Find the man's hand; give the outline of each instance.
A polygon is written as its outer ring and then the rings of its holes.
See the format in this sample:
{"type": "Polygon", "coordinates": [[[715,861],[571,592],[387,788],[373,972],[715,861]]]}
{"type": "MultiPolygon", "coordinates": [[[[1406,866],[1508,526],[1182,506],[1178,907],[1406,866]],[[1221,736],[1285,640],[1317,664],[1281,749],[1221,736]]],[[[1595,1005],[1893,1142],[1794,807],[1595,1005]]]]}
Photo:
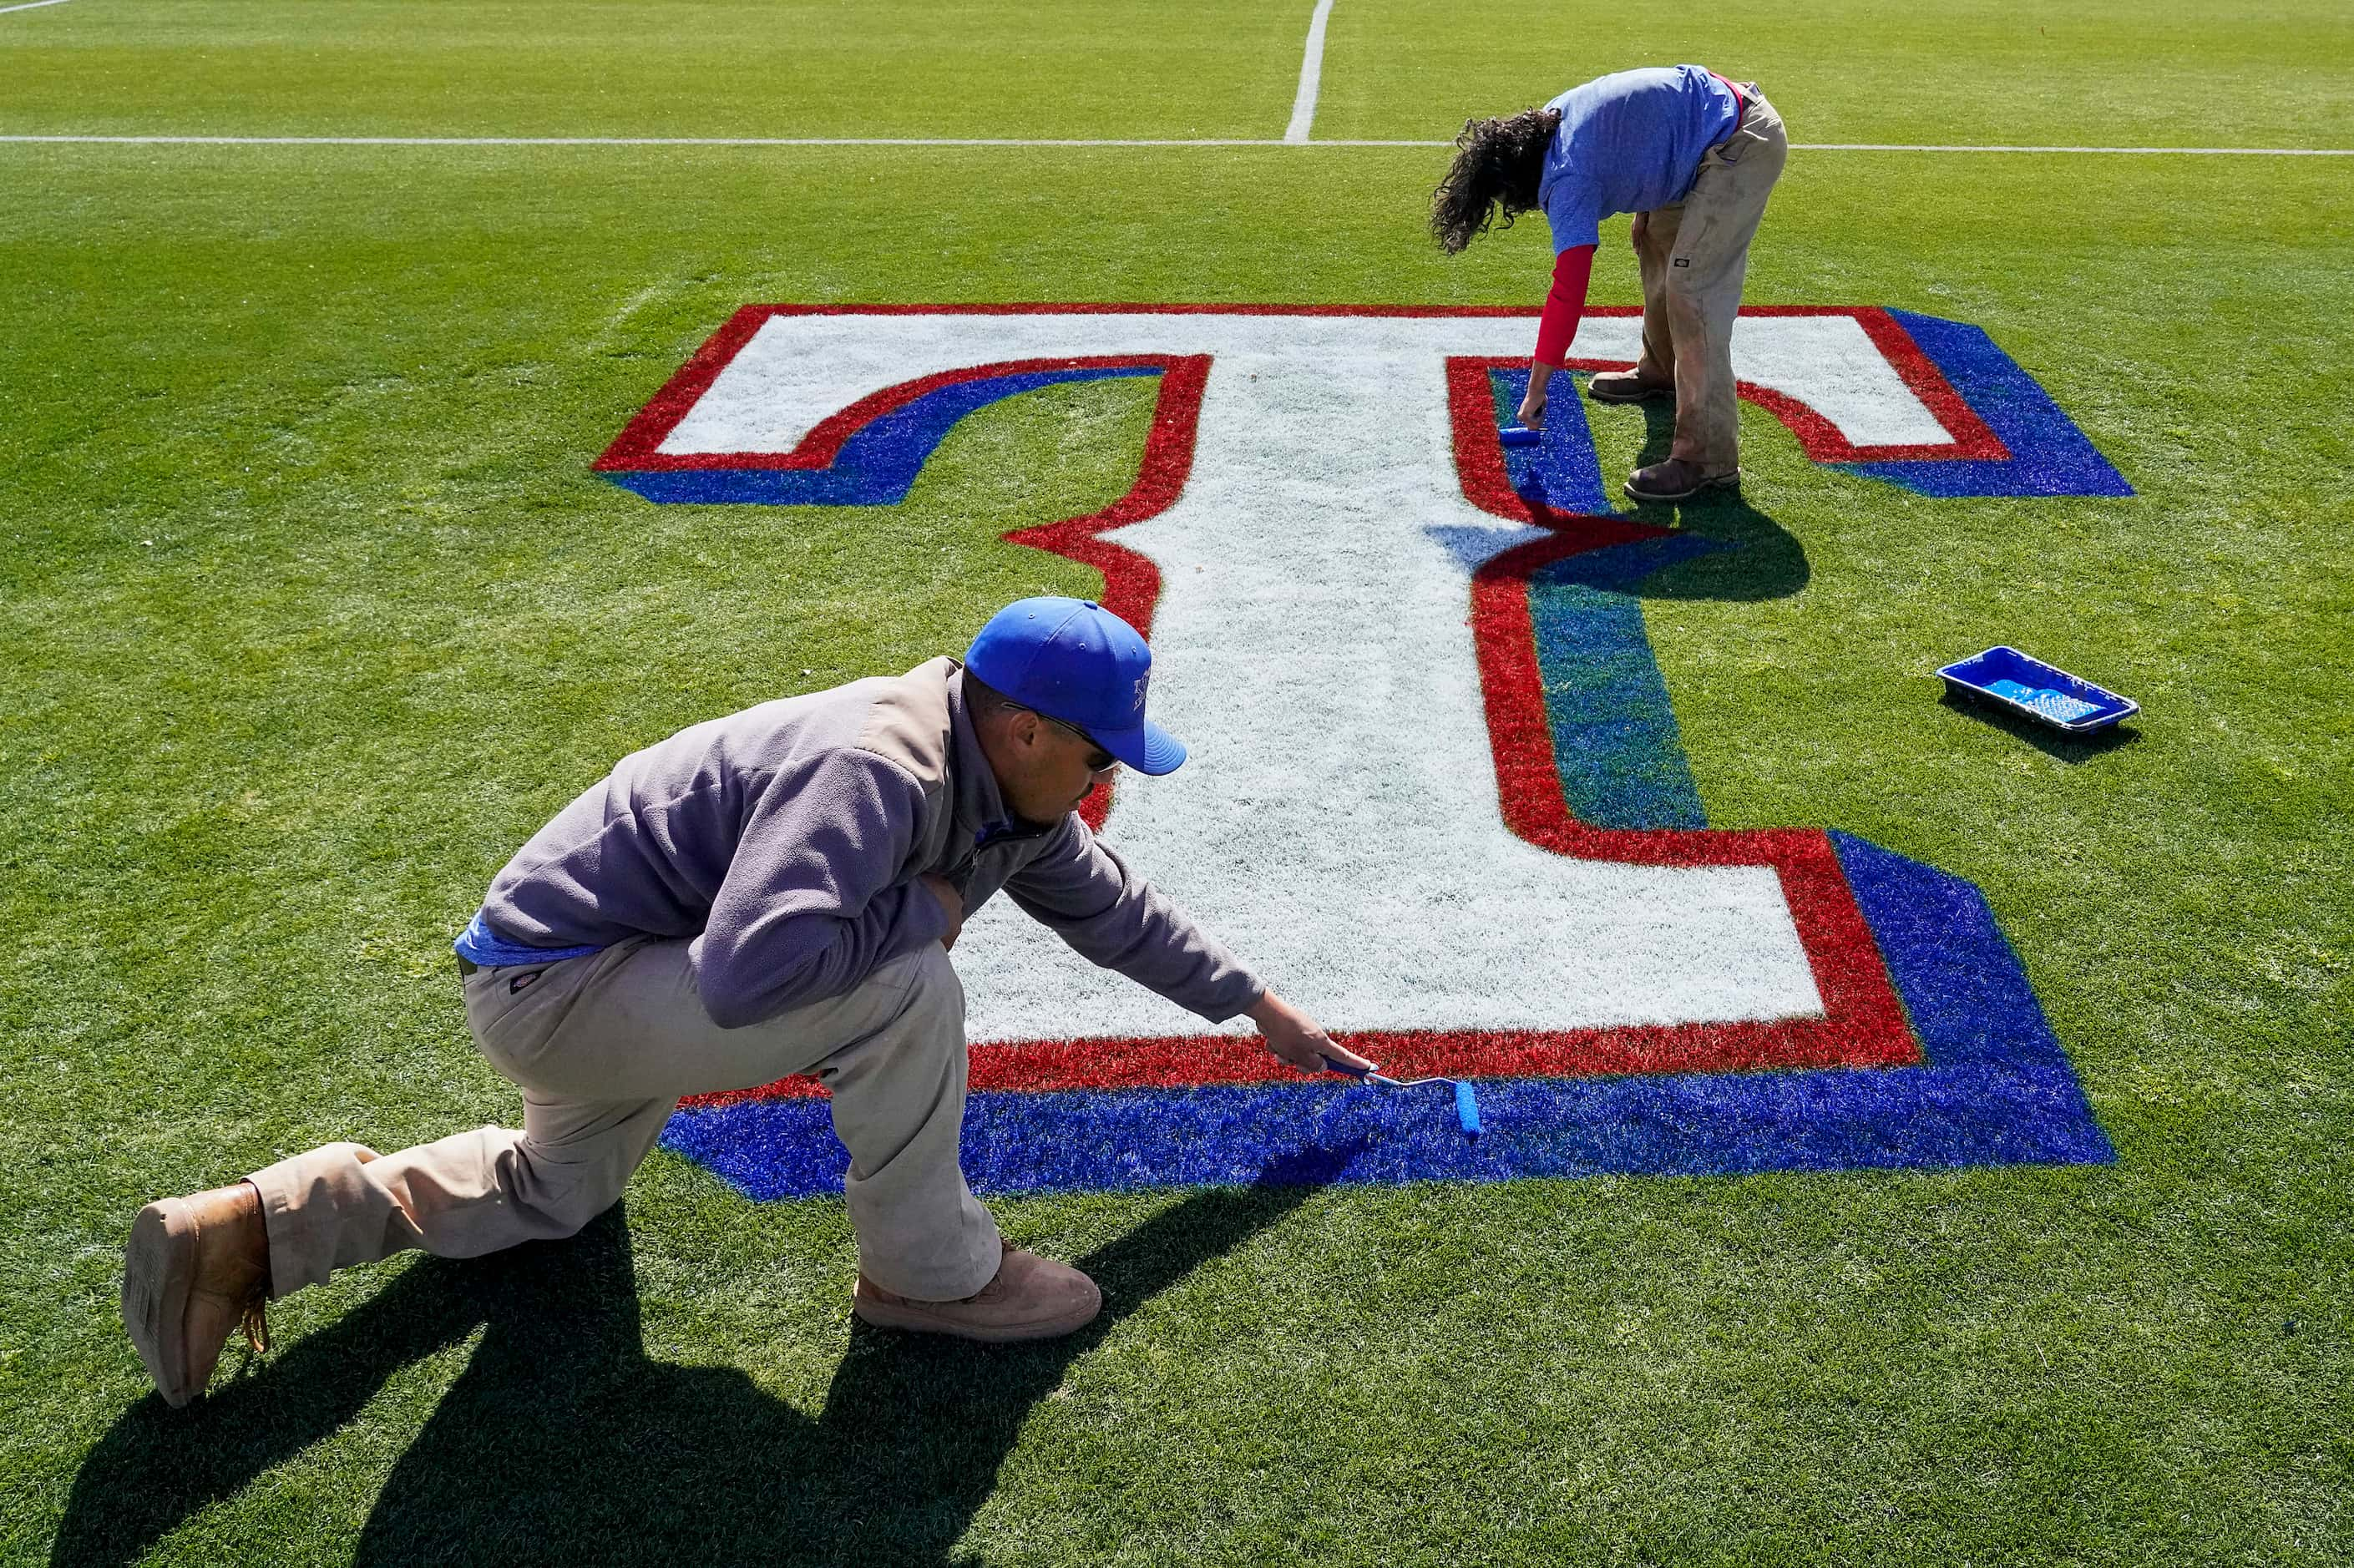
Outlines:
{"type": "Polygon", "coordinates": [[[1282,1061],[1305,1073],[1330,1072],[1332,1060],[1371,1069],[1376,1064],[1332,1042],[1322,1028],[1311,1017],[1269,991],[1248,1012],[1248,1016],[1259,1027],[1268,1049],[1282,1061]]]}
{"type": "Polygon", "coordinates": [[[1633,217],[1630,228],[1631,244],[1638,256],[1643,252],[1648,238],[1648,214],[1638,212],[1633,217]]]}
{"type": "Polygon", "coordinates": [[[940,938],[944,950],[951,950],[960,933],[965,916],[963,898],[952,884],[937,874],[927,874],[918,878],[918,882],[937,899],[948,919],[948,928],[940,938]]]}

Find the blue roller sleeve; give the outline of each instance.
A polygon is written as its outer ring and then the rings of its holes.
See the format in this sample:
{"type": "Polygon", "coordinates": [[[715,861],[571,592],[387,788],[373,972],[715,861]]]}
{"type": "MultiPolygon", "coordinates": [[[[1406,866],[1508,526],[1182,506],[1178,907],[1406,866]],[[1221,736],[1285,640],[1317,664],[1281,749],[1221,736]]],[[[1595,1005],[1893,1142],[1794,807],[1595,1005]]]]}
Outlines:
{"type": "Polygon", "coordinates": [[[1500,429],[1499,439],[1501,445],[1508,448],[1517,448],[1535,446],[1541,443],[1542,431],[1521,426],[1510,426],[1500,429]]]}

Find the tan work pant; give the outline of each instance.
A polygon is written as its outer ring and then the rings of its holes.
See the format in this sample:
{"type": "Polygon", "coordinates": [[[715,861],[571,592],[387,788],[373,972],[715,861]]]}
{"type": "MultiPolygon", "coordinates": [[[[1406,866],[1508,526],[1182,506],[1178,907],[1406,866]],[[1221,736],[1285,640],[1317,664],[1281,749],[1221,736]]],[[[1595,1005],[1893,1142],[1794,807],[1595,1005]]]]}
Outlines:
{"type": "Polygon", "coordinates": [[[811,1071],[831,1089],[833,1128],[852,1158],[844,1188],[864,1275],[884,1288],[923,1300],[970,1296],[992,1278],[1002,1256],[999,1233],[961,1177],[958,1149],[968,1079],[962,989],[945,950],[935,943],[882,967],[852,991],[742,1029],[719,1029],[701,1004],[685,941],[638,940],[543,968],[482,969],[463,980],[467,1018],[479,1049],[500,1073],[524,1089],[524,1128],[482,1128],[385,1156],[355,1143],[334,1143],[277,1163],[249,1177],[263,1197],[274,1295],[323,1280],[334,1269],[418,1246],[444,1256],[474,1256],[525,1241],[568,1236],[614,1202],[683,1095],[753,1086],[811,1071]]]}
{"type": "Polygon", "coordinates": [[[1738,467],[1738,405],[1730,351],[1750,245],[1788,154],[1782,119],[1752,84],[1746,84],[1746,112],[1734,134],[1707,151],[1694,185],[1682,201],[1646,213],[1638,249],[1644,301],[1642,354],[1637,373],[1648,381],[1675,383],[1677,398],[1676,433],[1670,456],[1691,462],[1712,476],[1738,467]]]}

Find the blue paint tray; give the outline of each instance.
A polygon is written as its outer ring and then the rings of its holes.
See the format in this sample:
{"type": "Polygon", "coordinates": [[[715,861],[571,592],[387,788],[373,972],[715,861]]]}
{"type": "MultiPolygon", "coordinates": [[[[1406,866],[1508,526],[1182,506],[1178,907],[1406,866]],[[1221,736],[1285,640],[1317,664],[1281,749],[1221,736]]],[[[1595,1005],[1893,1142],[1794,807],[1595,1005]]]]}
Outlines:
{"type": "Polygon", "coordinates": [[[2139,711],[2137,704],[2007,646],[1999,645],[1937,670],[1950,693],[1989,702],[2064,733],[2084,735],[2105,729],[2139,711]]]}

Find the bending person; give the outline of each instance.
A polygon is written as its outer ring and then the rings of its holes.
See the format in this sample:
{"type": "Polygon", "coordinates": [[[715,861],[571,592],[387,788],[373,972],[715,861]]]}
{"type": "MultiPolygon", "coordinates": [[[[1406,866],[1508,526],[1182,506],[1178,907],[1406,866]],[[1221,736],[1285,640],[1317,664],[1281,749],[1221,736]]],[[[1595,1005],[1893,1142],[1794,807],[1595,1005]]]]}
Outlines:
{"type": "Polygon", "coordinates": [[[1431,227],[1444,250],[1457,255],[1500,215],[1505,228],[1521,213],[1542,208],[1550,223],[1556,259],[1520,418],[1531,429],[1542,428],[1550,376],[1565,366],[1584,307],[1602,218],[1631,211],[1644,302],[1641,358],[1632,371],[1596,375],[1588,390],[1598,402],[1635,402],[1672,395],[1676,403],[1676,432],[1670,458],[1632,473],[1624,489],[1638,501],[1673,502],[1738,482],[1738,412],[1730,351],[1750,244],[1787,155],[1784,124],[1753,83],[1737,85],[1696,65],[1616,72],[1571,90],[1538,110],[1465,123],[1452,165],[1435,193],[1431,227]]]}
{"type": "Polygon", "coordinates": [[[949,955],[969,914],[1001,890],[1081,953],[1215,1022],[1247,1013],[1276,1056],[1307,1072],[1360,1059],[1277,995],[1093,836],[1075,809],[1119,765],[1165,775],[1184,761],[1184,747],[1144,715],[1150,652],[1130,626],[1091,602],[1034,598],[997,613],[960,662],[942,656],[898,677],[862,680],[695,726],[624,759],[535,835],[499,874],[457,948],[468,1026],[485,1058],[524,1092],[523,1129],[486,1127],[386,1156],[355,1143],[330,1143],[216,1190],[148,1204],[133,1222],[122,1288],[125,1325],[166,1402],[180,1406],[202,1392],[239,1319],[258,1340],[264,1302],[410,1246],[456,1257],[572,1234],[615,1202],[682,1097],[812,1073],[831,1089],[833,1128],[851,1156],[844,1191],[860,1256],[852,1309],[868,1323],[997,1341],[1061,1336],[1095,1318],[1101,1297],[1082,1272],[1007,1245],[961,1176],[959,1142],[967,1084],[964,996],[949,955]]]}

